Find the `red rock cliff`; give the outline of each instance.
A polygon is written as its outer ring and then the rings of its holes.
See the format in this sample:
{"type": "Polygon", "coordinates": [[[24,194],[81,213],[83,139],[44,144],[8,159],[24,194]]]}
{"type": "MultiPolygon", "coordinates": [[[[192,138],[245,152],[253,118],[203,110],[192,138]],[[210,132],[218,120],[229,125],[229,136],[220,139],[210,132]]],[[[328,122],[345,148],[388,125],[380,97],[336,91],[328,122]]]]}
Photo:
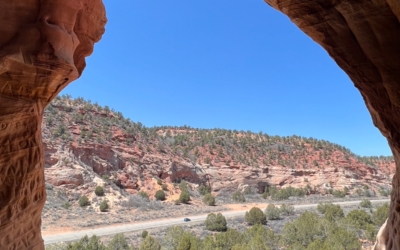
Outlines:
{"type": "Polygon", "coordinates": [[[16,1],[0,0],[0,30],[1,34],[0,39],[0,249],[44,249],[40,231],[41,219],[41,211],[46,199],[45,191],[43,150],[41,135],[41,124],[43,109],[65,86],[79,77],[85,66],[85,57],[91,54],[94,43],[100,39],[103,33],[106,20],[104,7],[101,0],[34,0],[16,1]]]}
{"type": "Polygon", "coordinates": [[[391,212],[387,224],[386,229],[381,231],[376,249],[400,249],[400,236],[397,231],[400,226],[400,181],[399,177],[400,157],[400,73],[400,2],[395,0],[359,1],[327,0],[265,0],[268,4],[284,13],[302,30],[325,49],[336,62],[349,76],[361,93],[370,112],[374,123],[388,140],[396,161],[397,169],[393,181],[393,191],[391,199],[391,212]]]}

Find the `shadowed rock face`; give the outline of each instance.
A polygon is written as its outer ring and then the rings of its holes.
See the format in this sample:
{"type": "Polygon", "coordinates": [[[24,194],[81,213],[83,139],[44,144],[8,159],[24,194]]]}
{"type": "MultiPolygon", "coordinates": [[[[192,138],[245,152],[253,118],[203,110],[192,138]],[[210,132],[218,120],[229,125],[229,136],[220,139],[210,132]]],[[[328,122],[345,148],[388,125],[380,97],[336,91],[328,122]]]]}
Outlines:
{"type": "Polygon", "coordinates": [[[350,1],[340,0],[264,0],[270,5],[287,15],[298,27],[323,47],[336,62],[349,76],[359,90],[371,114],[374,124],[388,140],[396,161],[396,173],[393,180],[393,192],[391,198],[391,212],[385,230],[381,229],[376,249],[400,249],[400,205],[400,181],[399,177],[400,163],[400,35],[400,2],[396,0],[376,0],[370,1],[354,0],[350,1]]]}
{"type": "Polygon", "coordinates": [[[106,21],[104,6],[100,0],[30,0],[18,1],[0,0],[0,78],[0,249],[44,249],[40,231],[41,221],[41,213],[46,197],[45,190],[43,150],[41,138],[41,124],[43,108],[68,84],[79,77],[85,66],[85,57],[91,54],[94,43],[101,39],[106,21]]]}

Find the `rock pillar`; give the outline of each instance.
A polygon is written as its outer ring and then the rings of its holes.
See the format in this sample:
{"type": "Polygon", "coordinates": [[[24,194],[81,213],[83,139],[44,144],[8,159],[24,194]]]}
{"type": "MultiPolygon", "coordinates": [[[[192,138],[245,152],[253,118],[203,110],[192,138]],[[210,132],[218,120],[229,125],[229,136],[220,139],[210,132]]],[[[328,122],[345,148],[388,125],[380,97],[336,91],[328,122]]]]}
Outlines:
{"type": "Polygon", "coordinates": [[[320,44],[348,75],[359,90],[371,115],[374,124],[388,140],[396,162],[396,171],[393,181],[393,191],[391,196],[390,215],[385,226],[379,231],[377,249],[400,249],[400,117],[400,4],[398,0],[359,1],[337,0],[265,0],[268,4],[287,15],[296,25],[316,42],[320,44]]]}
{"type": "Polygon", "coordinates": [[[98,41],[103,33],[106,20],[104,7],[101,0],[34,0],[18,1],[0,0],[0,30],[1,34],[0,39],[0,248],[5,250],[44,249],[40,230],[41,224],[41,212],[46,199],[44,172],[44,156],[41,137],[41,126],[43,109],[65,86],[79,77],[85,66],[85,57],[91,54],[94,43],[98,41]]]}

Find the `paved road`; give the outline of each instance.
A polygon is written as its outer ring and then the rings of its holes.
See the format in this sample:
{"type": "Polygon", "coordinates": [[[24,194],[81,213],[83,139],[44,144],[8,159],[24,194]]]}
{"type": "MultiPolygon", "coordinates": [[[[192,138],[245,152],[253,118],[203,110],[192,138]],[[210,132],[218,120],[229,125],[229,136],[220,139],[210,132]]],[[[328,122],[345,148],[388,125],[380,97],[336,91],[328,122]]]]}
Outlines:
{"type": "MultiPolygon", "coordinates": [[[[94,234],[98,236],[112,235],[118,233],[123,233],[135,231],[139,231],[146,230],[154,228],[163,227],[168,227],[176,225],[187,224],[188,222],[183,221],[184,216],[180,218],[159,219],[152,221],[147,221],[131,224],[127,224],[115,226],[111,226],[93,229],[71,232],[59,234],[44,236],[45,245],[61,242],[75,241],[78,240],[86,235],[91,236],[94,234]]],[[[229,211],[221,212],[226,218],[230,218],[235,217],[244,216],[246,209],[241,211],[229,211]]],[[[192,221],[188,223],[204,222],[208,214],[189,216],[192,221]]],[[[360,203],[360,200],[356,201],[335,202],[333,203],[341,206],[356,205],[360,203]]],[[[306,204],[302,205],[294,205],[295,209],[300,209],[315,208],[319,204],[306,204]]],[[[383,199],[379,200],[371,200],[371,203],[380,203],[389,202],[389,199],[383,199]]],[[[267,205],[264,204],[259,207],[264,210],[267,205]]]]}

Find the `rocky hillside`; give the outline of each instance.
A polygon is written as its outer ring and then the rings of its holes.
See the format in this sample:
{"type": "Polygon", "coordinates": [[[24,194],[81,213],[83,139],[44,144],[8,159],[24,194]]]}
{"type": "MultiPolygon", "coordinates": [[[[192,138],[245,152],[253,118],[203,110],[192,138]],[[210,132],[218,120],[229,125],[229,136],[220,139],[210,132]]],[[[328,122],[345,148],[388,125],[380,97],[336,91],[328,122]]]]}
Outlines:
{"type": "Polygon", "coordinates": [[[347,187],[352,192],[362,187],[377,192],[389,189],[395,165],[392,157],[359,157],[345,147],[325,141],[293,135],[288,137],[272,136],[264,133],[219,129],[198,129],[185,126],[181,127],[172,127],[166,126],[149,128],[123,117],[121,113],[80,98],[72,99],[69,95],[56,98],[45,110],[43,124],[43,140],[45,147],[45,169],[47,182],[64,189],[93,190],[95,186],[105,180],[111,181],[129,193],[135,193],[144,189],[152,195],[159,187],[156,181],[160,179],[167,185],[185,180],[193,185],[203,184],[211,186],[212,191],[219,196],[245,186],[249,186],[261,192],[268,186],[287,187],[287,186],[300,187],[308,186],[318,193],[324,193],[331,189],[341,190],[347,187]]]}

